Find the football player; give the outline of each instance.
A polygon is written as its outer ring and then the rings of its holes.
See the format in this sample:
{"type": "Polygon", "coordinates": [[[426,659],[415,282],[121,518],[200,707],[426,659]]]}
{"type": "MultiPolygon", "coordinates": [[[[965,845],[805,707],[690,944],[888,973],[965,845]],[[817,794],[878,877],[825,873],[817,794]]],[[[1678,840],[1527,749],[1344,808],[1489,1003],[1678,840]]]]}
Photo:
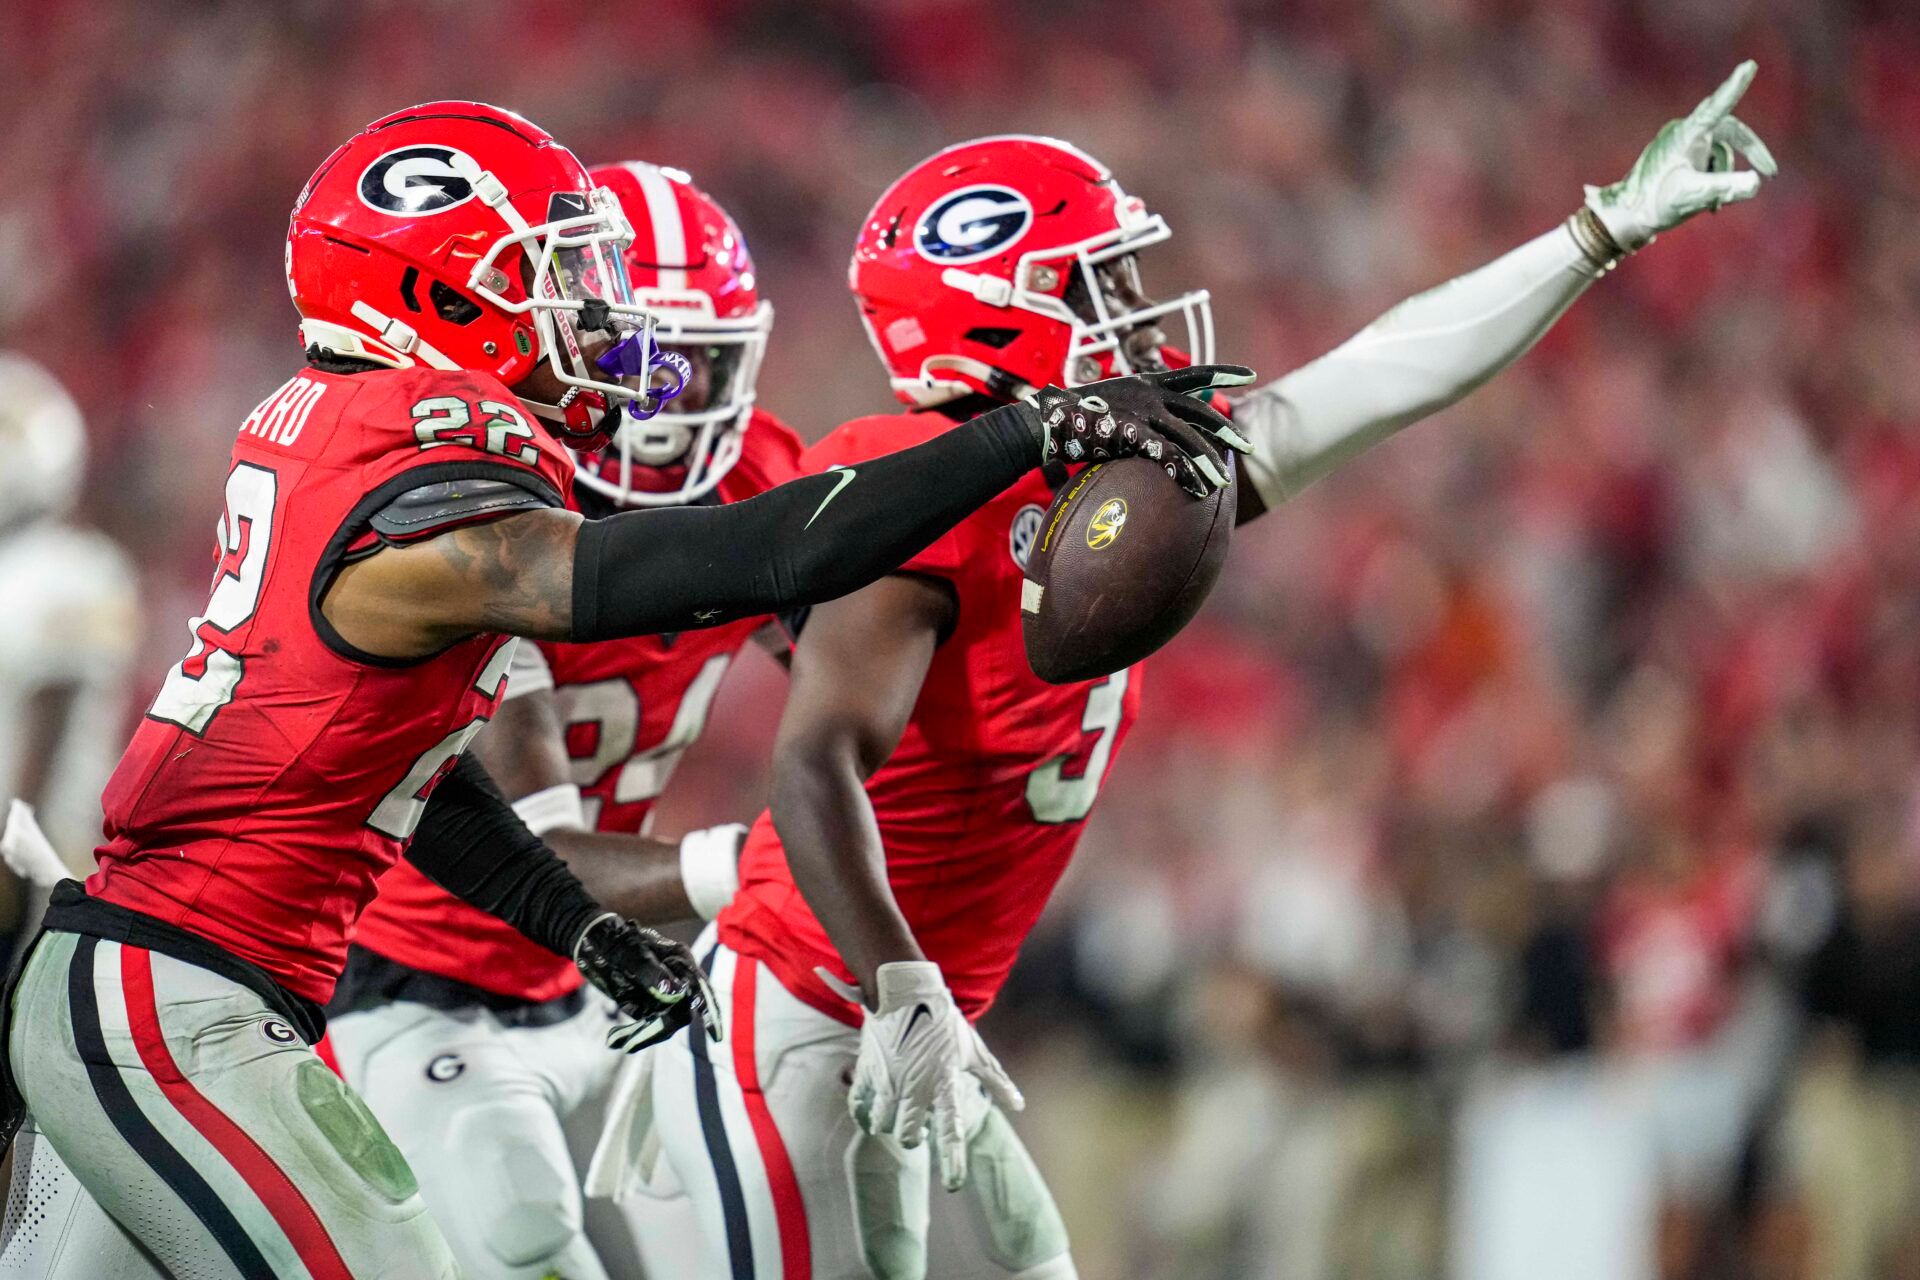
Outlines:
{"type": "MultiPolygon", "coordinates": [[[[571,1137],[594,1138],[619,1058],[603,1049],[608,1010],[573,965],[448,893],[405,862],[390,870],[360,922],[329,1012],[329,1042],[345,1079],[364,1098],[417,1174],[425,1202],[470,1280],[632,1276],[638,1269],[621,1213],[583,1203],[571,1137]]],[[[747,616],[703,630],[581,644],[524,642],[516,651],[502,705],[473,748],[531,830],[543,835],[608,908],[647,922],[711,917],[732,897],[743,825],[694,831],[672,846],[641,835],[681,755],[700,733],[730,661],[756,634],[772,633],[784,654],[785,634],[771,617],[747,616]]],[[[745,500],[799,475],[800,438],[756,402],[756,376],[772,326],[772,307],[761,299],[744,236],[726,212],[679,171],[638,162],[594,168],[590,176],[614,194],[636,235],[623,254],[634,298],[657,318],[660,345],[690,362],[686,387],[655,417],[623,420],[606,449],[578,454],[573,507],[592,519],[632,506],[714,505],[745,500]]],[[[671,1251],[694,1233],[691,1220],[663,1229],[651,1204],[650,1229],[638,1242],[656,1276],[696,1274],[671,1251]]]]}
{"type": "Polygon", "coordinates": [[[32,805],[52,842],[77,869],[93,843],[99,790],[113,764],[109,746],[119,725],[124,676],[137,629],[138,613],[133,571],[121,549],[101,533],[73,526],[64,516],[78,494],[84,465],[85,435],[81,410],[50,372],[24,355],[0,351],[0,504],[0,599],[7,601],[6,625],[0,628],[0,804],[12,798],[32,805]]]}
{"type": "MultiPolygon", "coordinates": [[[[975,1030],[1067,862],[1139,705],[1139,667],[1077,685],[1051,686],[1031,674],[1021,640],[1022,567],[1054,489],[1039,473],[1018,482],[877,584],[812,611],[794,653],[790,693],[777,741],[770,809],[753,827],[741,859],[741,889],[696,948],[729,1017],[725,1044],[698,1039],[653,1050],[651,1108],[634,1108],[690,1193],[712,1252],[700,1274],[764,1280],[935,1277],[1054,1279],[1075,1274],[1061,1216],[1003,1113],[1021,1106],[1019,1094],[975,1030]],[[931,1177],[970,1194],[928,1198],[931,1177]]],[[[1182,317],[1197,359],[1209,359],[1212,335],[1204,291],[1153,304],[1143,295],[1135,256],[1170,233],[1087,154],[1049,138],[996,137],[949,148],[912,170],[880,196],[858,238],[850,278],[861,315],[907,413],[852,420],[809,451],[805,465],[851,465],[903,443],[942,438],[960,418],[1054,381],[1066,386],[1185,360],[1166,346],[1163,323],[1182,317]]],[[[1697,213],[1752,196],[1774,165],[1759,139],[1730,113],[1754,71],[1748,62],[1690,116],[1665,126],[1622,182],[1590,191],[1567,222],[1476,271],[1402,304],[1332,353],[1233,402],[1234,424],[1254,443],[1236,499],[1242,521],[1278,506],[1345,459],[1458,399],[1521,355],[1576,298],[1626,256],[1697,213]],[[1754,169],[1731,172],[1737,151],[1754,169]]],[[[609,1131],[609,1146],[644,1151],[634,1134],[609,1131]]]]}
{"type": "Polygon", "coordinates": [[[308,361],[238,427],[209,601],[107,786],[97,872],[55,889],[45,924],[5,1002],[7,1128],[32,1115],[22,1187],[67,1186],[57,1231],[32,1212],[9,1216],[19,1263],[38,1274],[440,1278],[458,1270],[405,1162],[359,1099],[313,1052],[355,919],[398,857],[575,964],[623,1013],[608,1043],[637,1048],[699,1018],[717,1034],[686,952],[603,907],[517,817],[465,747],[499,704],[517,635],[580,642],[697,629],[835,598],[895,567],[992,495],[1064,449],[1157,454],[1186,482],[1205,487],[1214,448],[1243,442],[1187,394],[1250,375],[1227,369],[1111,381],[1121,420],[1102,429],[1082,414],[1050,422],[1032,402],[997,411],[929,446],[774,488],[750,502],[622,513],[588,523],[565,506],[574,466],[565,444],[594,450],[625,415],[649,415],[692,373],[683,357],[659,351],[618,257],[633,235],[617,203],[567,150],[520,116],[481,104],[439,101],[380,119],[329,156],[294,204],[285,264],[308,361]]]}

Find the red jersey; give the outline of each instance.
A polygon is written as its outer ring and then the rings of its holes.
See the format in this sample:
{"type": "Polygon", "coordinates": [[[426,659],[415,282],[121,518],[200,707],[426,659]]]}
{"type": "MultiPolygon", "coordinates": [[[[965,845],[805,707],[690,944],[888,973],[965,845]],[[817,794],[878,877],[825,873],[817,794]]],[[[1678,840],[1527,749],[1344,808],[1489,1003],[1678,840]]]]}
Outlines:
{"type": "Polygon", "coordinates": [[[105,837],[87,893],[198,934],[260,968],[298,996],[324,1003],[342,967],[352,924],[411,835],[433,785],[495,708],[503,690],[512,642],[499,635],[473,636],[419,662],[398,662],[358,653],[333,631],[318,607],[340,566],[405,534],[375,531],[374,518],[402,494],[429,484],[482,479],[512,483],[526,505],[562,505],[572,482],[572,460],[499,382],[483,374],[416,369],[336,375],[308,369],[293,378],[245,419],[234,444],[211,598],[204,614],[191,620],[191,652],[168,673],[104,792],[105,837]]]}
{"type": "MultiPolygon", "coordinates": [[[[582,644],[540,643],[535,664],[517,663],[508,697],[550,687],[556,692],[574,782],[582,788],[586,816],[597,831],[641,832],[681,755],[701,733],[720,682],[733,657],[767,618],[747,618],[710,629],[582,644]]],[[[498,994],[533,1001],[551,1000],[578,987],[583,979],[572,962],[534,944],[503,922],[452,896],[404,862],[382,879],[379,895],[360,920],[354,942],[394,961],[498,994]]],[[[744,434],[742,456],[716,489],[722,502],[741,501],[800,475],[801,441],[774,416],[756,409],[744,434]]]]}
{"type": "MultiPolygon", "coordinates": [[[[1140,694],[1139,667],[1074,685],[1051,685],[1033,674],[1025,654],[1019,608],[1024,562],[1054,493],[1037,470],[1007,489],[902,567],[902,572],[937,576],[951,584],[959,601],[955,629],[937,649],[900,744],[866,784],[883,843],[893,895],[927,957],[939,964],[963,1012],[976,1018],[988,1008],[1072,854],[1116,751],[1136,717],[1140,694]]],[[[741,953],[762,959],[792,992],[843,1021],[858,1015],[813,972],[818,965],[848,983],[851,975],[792,880],[778,836],[764,813],[753,827],[741,857],[741,891],[718,918],[721,940],[741,953]]],[[[802,459],[807,472],[860,461],[926,441],[952,425],[940,414],[929,412],[859,418],[831,434],[802,459]]]]}

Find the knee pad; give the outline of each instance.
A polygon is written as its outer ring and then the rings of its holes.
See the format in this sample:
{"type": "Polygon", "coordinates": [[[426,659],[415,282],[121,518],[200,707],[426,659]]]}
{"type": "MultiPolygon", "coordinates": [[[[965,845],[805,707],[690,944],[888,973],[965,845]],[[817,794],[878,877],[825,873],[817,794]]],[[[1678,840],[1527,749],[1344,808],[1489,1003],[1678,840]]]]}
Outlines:
{"type": "Polygon", "coordinates": [[[852,1186],[854,1214],[863,1255],[874,1280],[924,1280],[927,1273],[929,1210],[929,1171],[925,1146],[909,1152],[890,1139],[859,1134],[848,1149],[848,1170],[852,1186]]]}
{"type": "Polygon", "coordinates": [[[482,1240],[488,1252],[510,1267],[526,1267],[552,1260],[569,1247],[579,1234],[579,1224],[567,1222],[559,1206],[547,1204],[514,1203],[491,1216],[482,1240]]]}
{"type": "Polygon", "coordinates": [[[582,1210],[571,1167],[556,1167],[555,1152],[512,1133],[494,1137],[492,1151],[483,1150],[477,1158],[497,1164],[495,1193],[472,1205],[480,1217],[480,1241],[492,1255],[510,1267],[530,1267],[555,1261],[583,1235],[582,1210]]]}
{"type": "Polygon", "coordinates": [[[988,1247],[994,1261],[1023,1280],[1067,1280],[1074,1275],[1065,1225],[1051,1193],[1034,1162],[1002,1111],[991,1107],[969,1143],[969,1179],[965,1193],[974,1196],[981,1209],[988,1234],[988,1247]]]}
{"type": "Polygon", "coordinates": [[[373,1189],[396,1204],[416,1195],[419,1186],[410,1167],[362,1099],[350,1089],[317,1056],[299,1064],[294,1073],[296,1095],[303,1110],[338,1156],[373,1189]]]}

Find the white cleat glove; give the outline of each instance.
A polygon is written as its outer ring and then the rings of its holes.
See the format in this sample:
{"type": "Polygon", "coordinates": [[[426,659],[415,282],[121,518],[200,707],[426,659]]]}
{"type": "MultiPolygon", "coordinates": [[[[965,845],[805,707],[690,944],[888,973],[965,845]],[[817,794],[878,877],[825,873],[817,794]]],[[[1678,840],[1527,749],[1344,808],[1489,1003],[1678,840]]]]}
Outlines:
{"type": "Polygon", "coordinates": [[[0,855],[9,869],[35,887],[45,890],[73,875],[53,848],[38,824],[32,807],[23,801],[16,799],[11,802],[4,829],[0,831],[0,855]]]}
{"type": "Polygon", "coordinates": [[[1602,188],[1586,187],[1586,203],[1620,253],[1632,253],[1698,213],[1754,197],[1764,178],[1774,177],[1778,166],[1768,149],[1752,129],[1731,114],[1755,75],[1757,65],[1751,59],[1740,64],[1723,84],[1688,116],[1666,123],[1620,182],[1602,188]],[[1752,170],[1733,172],[1736,151],[1750,162],[1752,170]]]}
{"type": "Polygon", "coordinates": [[[965,1077],[972,1076],[997,1105],[1013,1112],[1025,1107],[1019,1091],[957,1007],[936,964],[922,961],[884,964],[878,970],[878,1008],[866,1013],[849,1099],[849,1111],[865,1133],[891,1136],[906,1148],[917,1148],[931,1131],[944,1186],[952,1192],[967,1181],[967,1134],[963,1114],[963,1091],[974,1087],[965,1077]]]}

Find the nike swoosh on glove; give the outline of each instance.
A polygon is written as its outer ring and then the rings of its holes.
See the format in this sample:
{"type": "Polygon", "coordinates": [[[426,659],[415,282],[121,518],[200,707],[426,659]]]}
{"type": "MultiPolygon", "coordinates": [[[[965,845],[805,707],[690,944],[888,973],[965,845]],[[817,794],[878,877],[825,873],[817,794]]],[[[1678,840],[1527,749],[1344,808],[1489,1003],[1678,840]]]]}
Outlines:
{"type": "Polygon", "coordinates": [[[968,1176],[963,1094],[969,1076],[978,1081],[995,1103],[1009,1111],[1023,1110],[1024,1098],[955,1003],[936,964],[922,961],[884,964],[878,970],[878,1007],[865,1013],[848,1106],[857,1124],[868,1134],[891,1136],[905,1148],[917,1148],[932,1133],[944,1186],[951,1191],[964,1185],[968,1176]]]}

